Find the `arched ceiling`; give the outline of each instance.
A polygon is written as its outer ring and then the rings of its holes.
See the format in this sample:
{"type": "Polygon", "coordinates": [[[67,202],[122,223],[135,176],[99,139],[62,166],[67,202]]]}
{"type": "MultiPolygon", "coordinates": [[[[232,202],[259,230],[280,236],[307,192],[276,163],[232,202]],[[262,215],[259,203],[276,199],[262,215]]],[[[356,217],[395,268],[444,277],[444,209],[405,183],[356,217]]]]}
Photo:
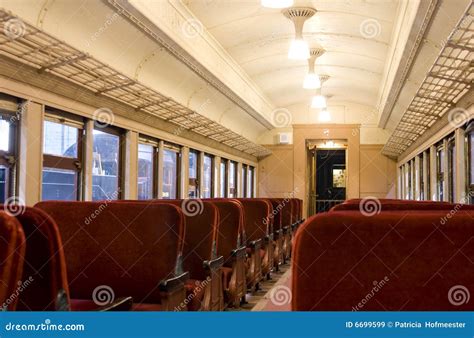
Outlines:
{"type": "MultiPolygon", "coordinates": [[[[316,73],[330,75],[329,79],[323,86],[323,93],[331,96],[329,104],[339,102],[351,102],[376,107],[387,61],[394,24],[397,18],[399,0],[344,0],[322,1],[295,1],[295,6],[306,6],[315,8],[318,12],[306,22],[304,28],[304,37],[311,47],[323,47],[327,52],[316,61],[316,73]]],[[[297,61],[287,59],[288,48],[294,35],[293,24],[277,9],[263,8],[258,0],[231,0],[203,1],[185,0],[184,3],[233,58],[263,91],[277,107],[286,107],[305,103],[309,105],[313,91],[304,90],[301,85],[307,71],[307,60],[297,61]]]]}

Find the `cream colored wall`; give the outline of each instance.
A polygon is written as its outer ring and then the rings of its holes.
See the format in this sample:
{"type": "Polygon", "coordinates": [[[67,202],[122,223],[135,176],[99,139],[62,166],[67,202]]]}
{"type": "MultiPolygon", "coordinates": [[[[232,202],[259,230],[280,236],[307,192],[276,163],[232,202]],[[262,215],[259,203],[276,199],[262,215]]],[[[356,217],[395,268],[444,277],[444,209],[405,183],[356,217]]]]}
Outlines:
{"type": "Polygon", "coordinates": [[[371,196],[379,198],[396,198],[396,162],[380,153],[384,145],[360,145],[360,198],[371,196]]]}
{"type": "Polygon", "coordinates": [[[308,182],[308,158],[306,148],[306,140],[321,140],[342,139],[347,140],[347,198],[354,198],[370,196],[381,198],[396,198],[396,162],[382,155],[380,151],[384,144],[370,145],[361,145],[359,125],[294,125],[294,145],[268,145],[267,147],[272,150],[272,155],[260,160],[258,170],[259,197],[280,197],[292,193],[297,197],[304,200],[304,214],[307,215],[307,205],[309,197],[308,182]]]}

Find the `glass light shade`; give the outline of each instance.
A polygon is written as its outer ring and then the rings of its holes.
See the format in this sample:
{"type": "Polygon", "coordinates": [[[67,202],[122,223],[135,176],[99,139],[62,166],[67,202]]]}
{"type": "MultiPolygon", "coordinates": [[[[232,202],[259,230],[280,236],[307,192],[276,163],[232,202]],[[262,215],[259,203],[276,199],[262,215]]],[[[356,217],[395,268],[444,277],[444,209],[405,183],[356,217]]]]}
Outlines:
{"type": "Polygon", "coordinates": [[[296,39],[292,41],[288,54],[288,58],[291,59],[296,60],[300,60],[309,59],[310,55],[309,47],[306,41],[305,41],[301,39],[296,39]]]}
{"type": "Polygon", "coordinates": [[[261,0],[261,4],[263,7],[272,8],[285,8],[293,6],[294,1],[292,0],[261,0]]]}
{"type": "Polygon", "coordinates": [[[317,89],[321,87],[321,83],[318,75],[317,75],[313,73],[308,73],[305,78],[304,81],[303,88],[306,89],[317,89]]]}
{"type": "Polygon", "coordinates": [[[317,108],[321,109],[322,108],[326,108],[327,104],[326,103],[326,98],[322,95],[317,95],[313,97],[312,101],[311,108],[317,108]]]}
{"type": "Polygon", "coordinates": [[[321,110],[319,114],[319,121],[322,122],[327,122],[331,121],[331,115],[329,111],[325,108],[321,110]]]}

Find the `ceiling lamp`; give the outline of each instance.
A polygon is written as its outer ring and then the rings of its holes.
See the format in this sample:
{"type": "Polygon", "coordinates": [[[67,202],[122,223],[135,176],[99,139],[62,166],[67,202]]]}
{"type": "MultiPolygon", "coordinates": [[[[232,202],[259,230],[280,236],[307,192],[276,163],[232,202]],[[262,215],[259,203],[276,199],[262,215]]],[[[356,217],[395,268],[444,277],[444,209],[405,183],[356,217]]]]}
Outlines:
{"type": "Polygon", "coordinates": [[[263,7],[272,8],[285,8],[293,6],[294,1],[292,0],[261,0],[261,4],[263,7]]]}
{"type": "MultiPolygon", "coordinates": [[[[321,109],[327,107],[326,97],[322,95],[322,89],[323,88],[319,88],[316,95],[312,98],[311,108],[317,108],[321,109]]],[[[321,87],[323,83],[329,79],[329,75],[322,75],[319,77],[321,82],[321,87]]]]}
{"type": "Polygon", "coordinates": [[[295,29],[295,38],[296,39],[292,40],[288,54],[288,58],[297,60],[308,59],[310,58],[310,53],[309,48],[307,42],[303,38],[303,27],[306,20],[311,17],[316,13],[316,9],[305,7],[293,7],[285,10],[283,12],[284,15],[293,22],[295,29]]]}
{"type": "Polygon", "coordinates": [[[308,89],[317,89],[321,87],[321,82],[319,77],[315,72],[315,63],[316,59],[320,56],[325,53],[324,49],[318,48],[314,48],[310,50],[310,57],[308,60],[308,69],[309,67],[308,73],[305,78],[303,85],[303,88],[308,89]]]}

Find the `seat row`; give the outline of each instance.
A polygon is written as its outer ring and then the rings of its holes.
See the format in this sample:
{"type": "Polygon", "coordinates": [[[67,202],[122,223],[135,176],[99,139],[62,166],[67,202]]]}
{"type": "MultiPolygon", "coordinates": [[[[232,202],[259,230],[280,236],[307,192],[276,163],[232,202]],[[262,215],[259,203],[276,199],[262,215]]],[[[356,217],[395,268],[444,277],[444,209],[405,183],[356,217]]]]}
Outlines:
{"type": "Polygon", "coordinates": [[[0,250],[0,300],[6,310],[130,310],[143,311],[222,310],[227,307],[237,307],[243,302],[248,291],[258,289],[261,279],[270,278],[271,272],[290,259],[292,235],[302,220],[301,201],[297,199],[282,198],[278,199],[209,199],[75,202],[53,201],[41,202],[33,207],[22,207],[13,211],[7,205],[0,208],[0,234],[8,245],[0,250]]]}
{"type": "Polygon", "coordinates": [[[292,263],[292,309],[299,311],[430,311],[474,310],[474,303],[470,298],[470,293],[474,292],[474,206],[442,202],[397,200],[357,199],[333,207],[329,212],[316,215],[306,220],[296,235],[292,263]]]}

